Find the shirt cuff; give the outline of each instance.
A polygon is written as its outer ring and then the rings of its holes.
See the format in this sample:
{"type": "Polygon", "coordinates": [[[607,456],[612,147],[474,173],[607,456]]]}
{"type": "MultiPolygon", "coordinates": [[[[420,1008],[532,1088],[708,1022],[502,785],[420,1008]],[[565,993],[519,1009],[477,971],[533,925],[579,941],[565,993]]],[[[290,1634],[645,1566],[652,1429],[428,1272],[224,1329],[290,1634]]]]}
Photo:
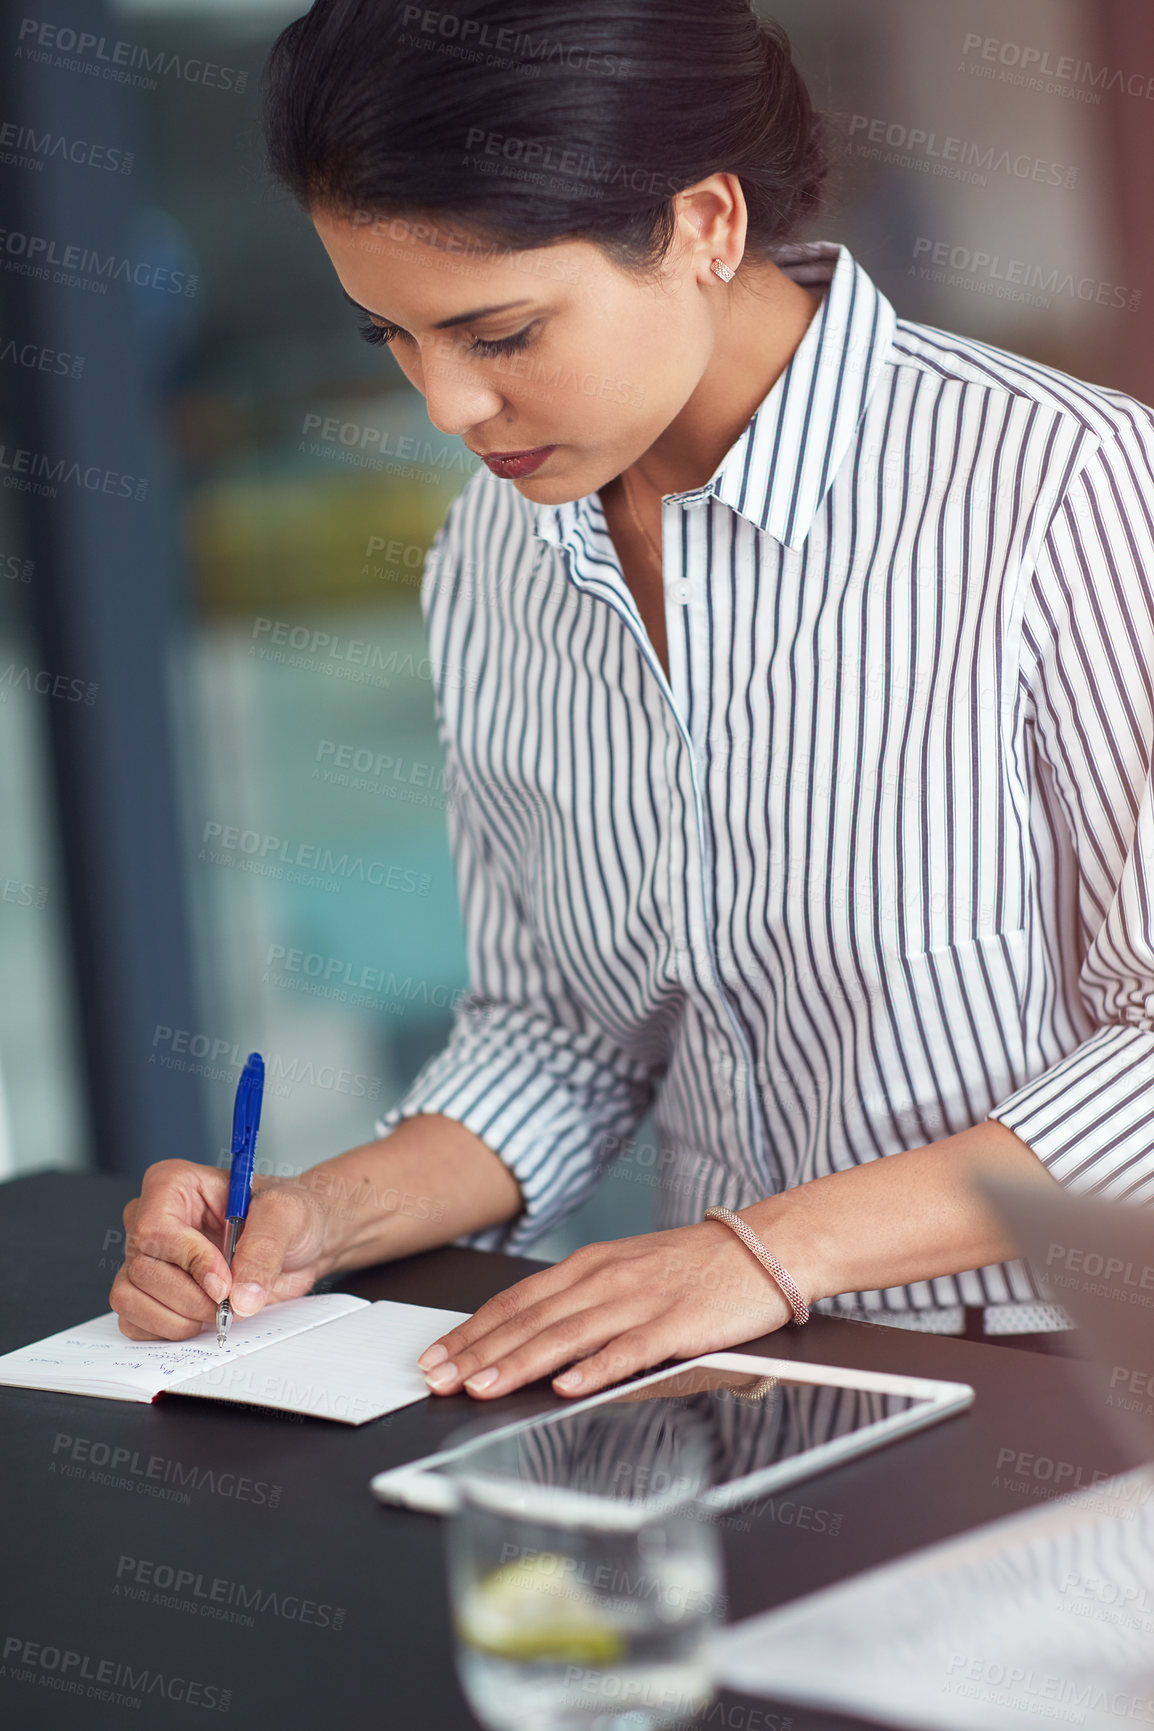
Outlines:
{"type": "Polygon", "coordinates": [[[1094,1036],[989,1112],[988,1117],[998,1121],[1018,1135],[1046,1165],[1054,1178],[1073,1193],[1096,1195],[1104,1199],[1143,1203],[1154,1199],[1154,1032],[1126,1025],[1111,1025],[1094,1036]]]}
{"type": "Polygon", "coordinates": [[[581,1203],[595,1185],[612,1150],[640,1122],[652,1098],[654,1079],[646,1067],[630,1059],[604,1034],[561,1027],[544,1016],[518,1008],[466,1003],[461,1006],[448,1046],[427,1062],[405,1094],[377,1124],[377,1135],[386,1135],[406,1118],[426,1113],[447,1116],[474,1133],[503,1160],[521,1187],[526,1207],[514,1221],[459,1238],[458,1243],[513,1253],[522,1251],[581,1203]]]}

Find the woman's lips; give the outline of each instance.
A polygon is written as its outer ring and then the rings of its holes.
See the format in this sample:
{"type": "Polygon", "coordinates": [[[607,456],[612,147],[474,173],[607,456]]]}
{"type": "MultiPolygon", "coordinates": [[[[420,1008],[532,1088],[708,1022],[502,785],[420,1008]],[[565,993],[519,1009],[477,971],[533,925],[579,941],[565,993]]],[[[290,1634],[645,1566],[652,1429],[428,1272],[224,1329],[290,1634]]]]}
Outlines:
{"type": "Polygon", "coordinates": [[[482,459],[492,472],[503,478],[515,479],[524,478],[538,469],[556,447],[550,445],[510,454],[494,454],[484,455],[482,459]]]}

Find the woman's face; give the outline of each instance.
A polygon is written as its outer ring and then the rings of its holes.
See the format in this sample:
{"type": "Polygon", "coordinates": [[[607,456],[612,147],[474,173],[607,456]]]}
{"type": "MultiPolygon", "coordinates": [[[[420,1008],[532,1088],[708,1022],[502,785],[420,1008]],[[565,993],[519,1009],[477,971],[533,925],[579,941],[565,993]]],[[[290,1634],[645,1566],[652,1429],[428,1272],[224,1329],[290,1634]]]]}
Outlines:
{"type": "Polygon", "coordinates": [[[643,279],[618,267],[592,242],[572,241],[512,254],[444,223],[405,217],[338,217],[314,210],[312,219],[347,296],[362,309],[362,322],[382,331],[403,373],[425,397],[430,421],[444,433],[459,436],[477,456],[548,451],[542,462],[493,467],[534,503],[554,504],[579,498],[603,486],[643,453],[682,410],[701,378],[715,344],[714,318],[700,280],[700,247],[680,232],[657,280],[643,279]]]}

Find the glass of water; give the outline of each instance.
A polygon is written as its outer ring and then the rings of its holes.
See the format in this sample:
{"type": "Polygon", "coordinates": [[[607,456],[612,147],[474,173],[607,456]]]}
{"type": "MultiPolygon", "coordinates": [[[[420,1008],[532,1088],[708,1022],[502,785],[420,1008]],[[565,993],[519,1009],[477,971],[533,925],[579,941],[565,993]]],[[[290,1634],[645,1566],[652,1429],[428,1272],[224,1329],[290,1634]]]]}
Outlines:
{"type": "Polygon", "coordinates": [[[446,1523],[447,1563],[458,1675],[475,1715],[489,1731],[668,1731],[689,1724],[712,1700],[709,1639],[722,1611],[721,1547],[709,1511],[697,1500],[710,1474],[710,1436],[698,1416],[689,1410],[647,1409],[643,1401],[621,1401],[475,1446],[452,1463],[456,1508],[446,1523]]]}

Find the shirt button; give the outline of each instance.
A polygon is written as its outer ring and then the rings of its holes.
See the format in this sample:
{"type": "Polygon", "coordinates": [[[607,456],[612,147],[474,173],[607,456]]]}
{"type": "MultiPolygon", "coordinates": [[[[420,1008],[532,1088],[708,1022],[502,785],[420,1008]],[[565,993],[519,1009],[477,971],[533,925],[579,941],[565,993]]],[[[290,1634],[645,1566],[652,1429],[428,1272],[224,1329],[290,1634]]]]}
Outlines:
{"type": "Polygon", "coordinates": [[[691,586],[688,581],[682,580],[670,585],[670,594],[672,599],[679,604],[687,604],[691,597],[691,586]]]}

